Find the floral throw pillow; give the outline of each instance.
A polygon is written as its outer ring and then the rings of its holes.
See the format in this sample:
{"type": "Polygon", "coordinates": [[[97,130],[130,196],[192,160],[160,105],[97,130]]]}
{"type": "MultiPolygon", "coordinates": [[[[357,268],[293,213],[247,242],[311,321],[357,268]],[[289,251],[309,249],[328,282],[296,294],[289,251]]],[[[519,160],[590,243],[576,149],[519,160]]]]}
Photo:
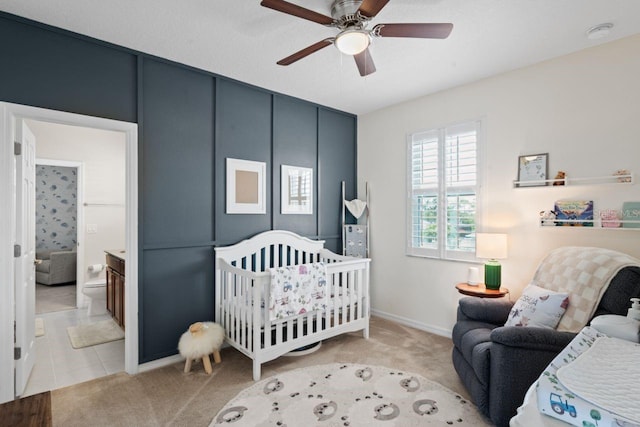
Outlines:
{"type": "Polygon", "coordinates": [[[524,290],[521,296],[516,302],[512,308],[507,320],[504,326],[518,326],[543,327],[555,329],[569,304],[569,298],[567,293],[560,293],[552,291],[530,284],[524,290]]]}

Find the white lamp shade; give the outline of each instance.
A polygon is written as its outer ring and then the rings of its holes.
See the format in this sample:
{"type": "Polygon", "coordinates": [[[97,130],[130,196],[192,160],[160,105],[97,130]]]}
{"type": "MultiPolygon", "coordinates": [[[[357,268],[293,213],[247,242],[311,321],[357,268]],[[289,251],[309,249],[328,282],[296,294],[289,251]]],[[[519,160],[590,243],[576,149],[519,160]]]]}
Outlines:
{"type": "Polygon", "coordinates": [[[491,233],[476,233],[476,258],[493,259],[503,259],[507,258],[507,234],[491,233]]]}
{"type": "Polygon", "coordinates": [[[335,40],[335,44],[339,51],[348,55],[356,55],[367,49],[370,43],[371,39],[369,35],[366,31],[356,30],[346,30],[338,35],[335,40]]]}

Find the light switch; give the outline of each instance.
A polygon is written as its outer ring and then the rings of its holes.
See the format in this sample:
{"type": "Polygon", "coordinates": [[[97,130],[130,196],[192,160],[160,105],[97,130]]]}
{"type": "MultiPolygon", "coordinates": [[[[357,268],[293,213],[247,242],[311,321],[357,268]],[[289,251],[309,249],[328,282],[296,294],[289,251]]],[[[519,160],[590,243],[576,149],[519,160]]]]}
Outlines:
{"type": "Polygon", "coordinates": [[[87,224],[86,229],[87,234],[93,234],[97,233],[98,229],[98,228],[97,224],[87,224]]]}

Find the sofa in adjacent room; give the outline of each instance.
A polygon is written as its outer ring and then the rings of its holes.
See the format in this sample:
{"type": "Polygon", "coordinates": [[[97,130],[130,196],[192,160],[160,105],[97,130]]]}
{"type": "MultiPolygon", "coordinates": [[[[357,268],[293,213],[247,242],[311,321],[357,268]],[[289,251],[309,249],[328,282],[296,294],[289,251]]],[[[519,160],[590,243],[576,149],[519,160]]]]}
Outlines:
{"type": "Polygon", "coordinates": [[[45,250],[36,253],[36,282],[40,284],[49,285],[54,285],[76,281],[76,275],[77,253],[75,250],[68,250],[64,251],[58,250],[45,250]]]}

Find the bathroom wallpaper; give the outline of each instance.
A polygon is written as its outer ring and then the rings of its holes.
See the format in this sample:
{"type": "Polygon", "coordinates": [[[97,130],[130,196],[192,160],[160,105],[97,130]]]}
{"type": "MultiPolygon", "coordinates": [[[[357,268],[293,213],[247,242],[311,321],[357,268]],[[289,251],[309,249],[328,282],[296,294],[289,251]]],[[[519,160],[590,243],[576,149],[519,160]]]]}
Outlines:
{"type": "Polygon", "coordinates": [[[77,181],[76,168],[44,165],[36,165],[36,249],[42,250],[49,249],[72,249],[76,247],[77,231],[76,207],[77,197],[77,181]]]}

